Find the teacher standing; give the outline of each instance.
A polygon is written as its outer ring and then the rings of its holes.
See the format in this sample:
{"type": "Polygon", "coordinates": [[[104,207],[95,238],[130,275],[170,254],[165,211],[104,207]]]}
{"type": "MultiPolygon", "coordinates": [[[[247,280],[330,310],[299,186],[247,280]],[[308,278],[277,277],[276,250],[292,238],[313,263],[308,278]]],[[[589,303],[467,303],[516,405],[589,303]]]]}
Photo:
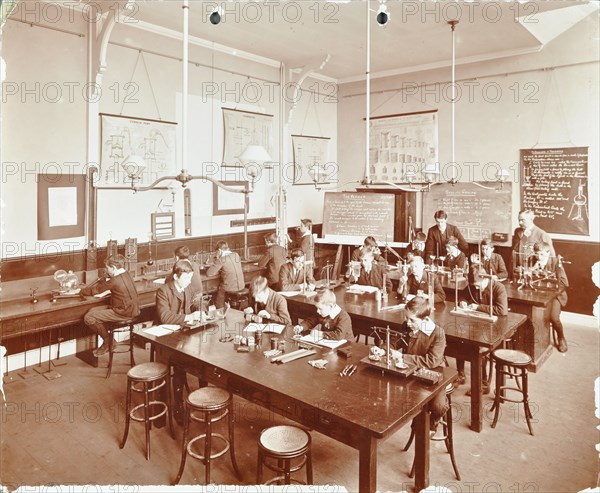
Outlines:
{"type": "Polygon", "coordinates": [[[447,223],[447,213],[443,210],[439,210],[434,213],[434,218],[436,225],[429,228],[425,245],[425,257],[426,263],[431,264],[431,256],[436,257],[441,255],[446,256],[446,245],[451,237],[455,237],[458,241],[458,249],[468,255],[468,244],[464,238],[458,227],[447,223]]]}

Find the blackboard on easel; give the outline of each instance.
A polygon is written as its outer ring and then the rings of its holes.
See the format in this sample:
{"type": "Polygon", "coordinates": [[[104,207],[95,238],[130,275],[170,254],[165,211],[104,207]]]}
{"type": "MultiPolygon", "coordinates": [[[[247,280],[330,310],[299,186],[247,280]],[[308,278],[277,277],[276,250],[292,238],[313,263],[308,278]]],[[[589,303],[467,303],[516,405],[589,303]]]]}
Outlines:
{"type": "Polygon", "coordinates": [[[380,242],[392,241],[394,237],[395,196],[391,194],[345,192],[326,192],[324,199],[323,228],[323,237],[327,240],[341,243],[362,245],[365,237],[370,235],[380,242]]]}
{"type": "Polygon", "coordinates": [[[423,196],[423,231],[427,232],[428,228],[435,224],[434,215],[437,210],[444,210],[448,215],[448,223],[457,226],[467,241],[473,243],[477,243],[484,238],[491,238],[497,245],[510,245],[512,230],[512,183],[504,183],[502,187],[496,182],[460,182],[453,185],[444,183],[435,185],[423,196]]]}
{"type": "Polygon", "coordinates": [[[589,235],[588,192],[588,147],[570,147],[566,148],[520,149],[521,177],[521,204],[523,209],[531,209],[536,215],[535,224],[549,233],[557,233],[579,235],[589,235]]]}

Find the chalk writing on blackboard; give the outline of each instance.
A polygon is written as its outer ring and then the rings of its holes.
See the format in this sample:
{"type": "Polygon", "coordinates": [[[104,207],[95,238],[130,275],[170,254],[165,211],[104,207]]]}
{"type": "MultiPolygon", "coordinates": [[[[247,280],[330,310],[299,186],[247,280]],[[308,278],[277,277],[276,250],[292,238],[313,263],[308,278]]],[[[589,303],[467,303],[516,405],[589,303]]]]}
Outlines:
{"type": "Polygon", "coordinates": [[[327,192],[324,201],[323,234],[325,238],[358,238],[361,243],[365,236],[371,235],[380,241],[392,240],[394,236],[394,217],[395,197],[391,194],[327,192]]]}
{"type": "Polygon", "coordinates": [[[481,182],[482,188],[474,183],[461,183],[451,184],[441,184],[433,186],[430,192],[424,195],[423,204],[423,227],[424,231],[435,224],[433,216],[437,210],[444,210],[448,215],[448,222],[458,227],[467,241],[472,242],[478,242],[483,238],[492,238],[499,244],[506,244],[509,239],[511,227],[511,212],[512,188],[510,183],[505,183],[502,189],[498,189],[497,183],[489,182],[481,182]],[[506,238],[502,241],[496,238],[506,238]]]}
{"type": "Polygon", "coordinates": [[[572,147],[570,148],[524,149],[520,150],[522,183],[521,192],[521,204],[523,209],[531,209],[536,215],[536,224],[549,233],[557,233],[581,235],[589,235],[588,190],[588,147],[572,147]]]}

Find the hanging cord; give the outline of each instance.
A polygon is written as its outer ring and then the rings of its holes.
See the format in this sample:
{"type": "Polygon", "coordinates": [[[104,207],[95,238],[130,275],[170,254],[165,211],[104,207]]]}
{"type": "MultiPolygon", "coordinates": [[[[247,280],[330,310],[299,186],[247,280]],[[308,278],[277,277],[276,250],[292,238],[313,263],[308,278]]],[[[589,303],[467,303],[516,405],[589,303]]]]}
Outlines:
{"type": "MultiPolygon", "coordinates": [[[[311,107],[313,106],[313,99],[314,98],[310,97],[304,117],[300,133],[304,136],[304,129],[307,117],[311,107]]],[[[319,131],[318,135],[323,136],[322,128],[321,127],[319,115],[317,110],[316,103],[314,106],[314,110],[317,123],[317,124],[319,131]]],[[[311,91],[311,94],[315,94],[313,93],[311,91]]]]}
{"type": "MultiPolygon", "coordinates": [[[[154,89],[151,80],[145,59],[143,55],[143,51],[139,49],[138,54],[131,76],[127,84],[132,84],[134,78],[138,63],[141,58],[150,88],[153,98],[158,117],[158,120],[162,120],[161,114],[158,106],[154,89]]],[[[127,99],[125,96],[119,113],[121,116],[123,113],[123,109],[127,99]]]]}
{"type": "Polygon", "coordinates": [[[544,94],[545,102],[543,114],[539,124],[538,139],[532,148],[536,148],[540,143],[540,139],[543,129],[544,123],[546,120],[546,114],[550,105],[550,96],[555,93],[558,100],[559,119],[562,123],[568,137],[567,143],[571,144],[571,146],[575,147],[575,145],[570,138],[566,117],[564,111],[559,89],[557,86],[554,74],[554,69],[550,69],[548,79],[546,86],[546,90],[544,94]]]}

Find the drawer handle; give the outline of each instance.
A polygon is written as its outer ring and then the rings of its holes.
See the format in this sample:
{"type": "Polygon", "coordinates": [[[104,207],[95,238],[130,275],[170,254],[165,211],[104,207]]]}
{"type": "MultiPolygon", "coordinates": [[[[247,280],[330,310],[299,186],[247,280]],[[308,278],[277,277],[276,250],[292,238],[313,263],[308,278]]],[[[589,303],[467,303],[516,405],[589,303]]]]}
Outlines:
{"type": "Polygon", "coordinates": [[[327,426],[331,426],[332,422],[331,419],[328,418],[324,416],[320,416],[319,419],[319,421],[323,424],[327,426]]]}
{"type": "Polygon", "coordinates": [[[214,368],[213,371],[213,375],[217,377],[217,378],[221,378],[222,375],[221,374],[218,368],[214,368]]]}

